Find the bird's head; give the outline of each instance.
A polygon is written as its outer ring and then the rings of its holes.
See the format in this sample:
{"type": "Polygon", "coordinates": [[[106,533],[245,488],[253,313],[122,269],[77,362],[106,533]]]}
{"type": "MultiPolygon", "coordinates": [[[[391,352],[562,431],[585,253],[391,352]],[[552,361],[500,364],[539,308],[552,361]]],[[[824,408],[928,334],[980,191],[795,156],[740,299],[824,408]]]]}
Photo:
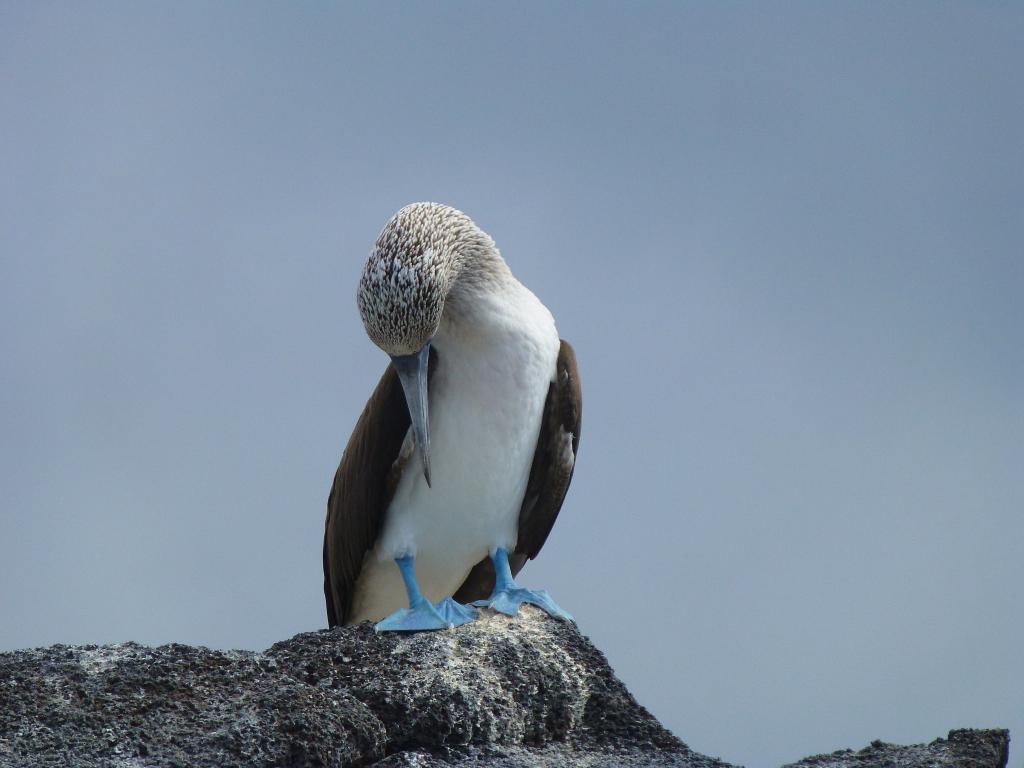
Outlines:
{"type": "Polygon", "coordinates": [[[445,207],[432,204],[413,204],[402,209],[389,220],[380,234],[363,270],[357,295],[358,306],[365,329],[371,340],[392,357],[417,353],[437,331],[454,270],[454,256],[442,237],[446,224],[445,207]]]}
{"type": "Polygon", "coordinates": [[[478,265],[500,260],[492,240],[462,212],[445,205],[434,203],[414,203],[401,209],[385,225],[363,270],[357,294],[359,311],[369,338],[390,356],[401,381],[409,410],[415,439],[423,461],[425,478],[430,485],[427,397],[427,371],[430,343],[440,324],[445,305],[453,286],[464,271],[475,273],[478,265]]]}

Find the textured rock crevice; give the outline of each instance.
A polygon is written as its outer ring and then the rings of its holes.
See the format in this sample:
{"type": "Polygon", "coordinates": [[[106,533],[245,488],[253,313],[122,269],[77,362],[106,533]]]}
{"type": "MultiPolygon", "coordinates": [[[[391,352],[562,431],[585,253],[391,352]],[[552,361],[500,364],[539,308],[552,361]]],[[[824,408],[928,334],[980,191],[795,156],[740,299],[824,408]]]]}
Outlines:
{"type": "MultiPolygon", "coordinates": [[[[725,762],[693,752],[636,703],[599,651],[573,627],[526,607],[516,619],[493,614],[453,631],[404,635],[377,634],[367,625],[300,634],[263,652],[219,651],[173,644],[153,649],[130,643],[107,646],[62,646],[0,654],[0,766],[109,766],[117,768],[152,766],[439,766],[461,764],[516,768],[528,766],[677,766],[681,768],[729,768],[725,762]]],[[[875,765],[1001,767],[1006,764],[1006,731],[955,731],[948,739],[909,748],[875,743],[860,752],[845,751],[806,759],[794,766],[832,768],[875,765]]]]}

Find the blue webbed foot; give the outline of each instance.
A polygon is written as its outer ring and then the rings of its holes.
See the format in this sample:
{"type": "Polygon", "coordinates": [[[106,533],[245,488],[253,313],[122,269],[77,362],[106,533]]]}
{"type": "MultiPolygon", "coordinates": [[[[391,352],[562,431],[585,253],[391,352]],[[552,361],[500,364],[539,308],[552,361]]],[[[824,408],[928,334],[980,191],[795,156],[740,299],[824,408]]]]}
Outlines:
{"type": "Polygon", "coordinates": [[[473,603],[477,606],[485,606],[508,615],[516,615],[520,605],[526,603],[538,606],[550,615],[556,618],[572,621],[573,617],[556,603],[550,596],[546,590],[535,590],[514,586],[501,590],[497,590],[486,600],[480,600],[473,603]]]}
{"type": "Polygon", "coordinates": [[[442,600],[434,606],[438,613],[447,621],[449,626],[459,626],[473,620],[479,616],[479,612],[474,607],[467,605],[463,605],[449,597],[442,600]]]}
{"type": "Polygon", "coordinates": [[[414,573],[412,556],[395,558],[406,587],[410,608],[399,609],[378,622],[374,627],[378,632],[389,631],[416,631],[444,629],[466,623],[477,617],[478,611],[470,606],[464,606],[449,598],[442,599],[436,606],[430,603],[420,592],[414,573]]]}
{"type": "Polygon", "coordinates": [[[412,631],[446,629],[450,624],[441,613],[428,601],[424,599],[411,607],[397,610],[377,623],[374,628],[378,631],[412,631]]]}
{"type": "Polygon", "coordinates": [[[496,577],[495,587],[489,599],[475,601],[472,605],[491,608],[507,615],[516,615],[520,605],[526,603],[538,606],[553,617],[565,620],[573,621],[573,617],[556,603],[545,590],[534,590],[517,586],[512,576],[506,550],[498,548],[492,556],[496,577]]]}

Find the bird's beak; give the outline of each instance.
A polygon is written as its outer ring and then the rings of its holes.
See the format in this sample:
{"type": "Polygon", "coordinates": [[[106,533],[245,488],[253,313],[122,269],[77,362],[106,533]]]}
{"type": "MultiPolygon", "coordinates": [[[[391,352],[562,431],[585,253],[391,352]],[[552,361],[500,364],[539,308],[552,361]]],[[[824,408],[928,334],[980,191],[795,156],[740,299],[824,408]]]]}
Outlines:
{"type": "Polygon", "coordinates": [[[390,356],[401,382],[410,414],[414,437],[422,458],[424,477],[428,486],[431,486],[429,455],[428,406],[428,365],[430,346],[429,340],[417,353],[399,356],[390,356]]]}

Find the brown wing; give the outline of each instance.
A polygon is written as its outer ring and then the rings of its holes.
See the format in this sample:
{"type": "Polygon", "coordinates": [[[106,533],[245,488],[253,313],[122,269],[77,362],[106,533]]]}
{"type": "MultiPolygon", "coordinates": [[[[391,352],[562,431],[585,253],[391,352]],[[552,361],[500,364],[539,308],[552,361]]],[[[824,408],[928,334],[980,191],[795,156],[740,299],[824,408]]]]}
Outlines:
{"type": "MultiPolygon", "coordinates": [[[[355,585],[366,555],[373,547],[379,535],[402,468],[398,461],[406,434],[410,425],[410,418],[401,385],[393,366],[389,364],[358,420],[341,459],[328,500],[323,551],[324,587],[329,626],[345,624],[351,611],[355,585]]],[[[428,377],[437,366],[437,354],[431,349],[428,377]]]]}
{"type": "MultiPolygon", "coordinates": [[[[520,513],[517,546],[509,559],[513,574],[518,573],[528,560],[536,557],[553,527],[571,481],[580,439],[582,399],[575,353],[567,341],[562,340],[556,367],[556,378],[550,385],[530,474],[520,513]]],[[[488,597],[493,589],[495,580],[493,566],[489,558],[484,558],[473,569],[453,598],[464,603],[488,597]]]]}

